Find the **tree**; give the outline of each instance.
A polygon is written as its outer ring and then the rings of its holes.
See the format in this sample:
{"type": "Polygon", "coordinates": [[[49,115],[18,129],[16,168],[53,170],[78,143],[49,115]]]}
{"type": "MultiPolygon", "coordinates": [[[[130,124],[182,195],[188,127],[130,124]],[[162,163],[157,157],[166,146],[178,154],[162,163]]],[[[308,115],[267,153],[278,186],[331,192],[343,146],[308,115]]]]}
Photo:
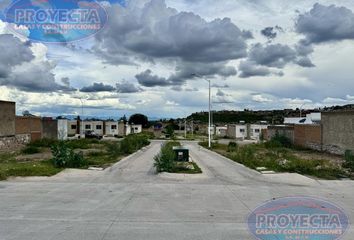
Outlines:
{"type": "Polygon", "coordinates": [[[120,118],[120,121],[124,121],[122,122],[127,123],[127,118],[125,114],[124,116],[120,118]]]}
{"type": "Polygon", "coordinates": [[[174,135],[174,126],[172,125],[168,125],[166,128],[165,134],[166,133],[171,139],[174,135]]]}
{"type": "Polygon", "coordinates": [[[142,114],[136,114],[132,115],[129,119],[129,124],[140,124],[144,127],[142,128],[147,128],[149,123],[148,121],[148,117],[142,114]]]}

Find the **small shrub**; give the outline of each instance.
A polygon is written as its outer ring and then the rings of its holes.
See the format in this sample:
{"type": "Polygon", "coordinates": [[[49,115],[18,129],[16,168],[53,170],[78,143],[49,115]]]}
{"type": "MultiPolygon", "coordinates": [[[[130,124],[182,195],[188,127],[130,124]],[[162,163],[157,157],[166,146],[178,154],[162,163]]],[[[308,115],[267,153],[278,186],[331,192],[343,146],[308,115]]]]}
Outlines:
{"type": "Polygon", "coordinates": [[[53,165],[58,168],[62,168],[66,167],[73,168],[78,168],[83,167],[88,165],[84,158],[82,153],[77,154],[64,142],[59,142],[59,143],[55,145],[51,148],[53,156],[53,165]]]}
{"type": "Polygon", "coordinates": [[[111,156],[112,157],[118,157],[122,154],[121,151],[121,146],[119,142],[107,142],[106,144],[107,154],[111,156]]]}
{"type": "Polygon", "coordinates": [[[78,140],[73,140],[67,141],[67,146],[72,149],[89,149],[91,146],[91,144],[100,144],[100,141],[96,139],[76,139],[78,140]]]}
{"type": "Polygon", "coordinates": [[[288,148],[292,148],[293,146],[293,145],[290,139],[287,137],[283,135],[276,134],[271,140],[265,143],[266,148],[279,148],[283,147],[288,148]]]}
{"type": "Polygon", "coordinates": [[[352,171],[354,171],[354,156],[352,151],[348,150],[345,153],[345,160],[344,167],[348,168],[352,171]]]}
{"type": "Polygon", "coordinates": [[[29,144],[28,145],[28,146],[40,148],[41,147],[45,148],[49,148],[58,143],[58,140],[50,139],[43,138],[43,139],[38,140],[34,141],[29,144]]]}
{"type": "Polygon", "coordinates": [[[230,152],[234,152],[237,151],[238,146],[236,142],[229,142],[228,146],[228,150],[226,151],[230,152]]]}
{"type": "Polygon", "coordinates": [[[138,134],[136,135],[130,135],[123,139],[120,143],[120,152],[124,154],[131,154],[145,146],[149,144],[148,136],[144,134],[138,134]]]}
{"type": "Polygon", "coordinates": [[[243,146],[245,147],[240,147],[237,152],[232,153],[230,157],[231,157],[231,159],[235,161],[243,164],[251,168],[256,168],[257,166],[257,164],[255,160],[255,149],[251,146],[243,146]]]}
{"type": "Polygon", "coordinates": [[[24,154],[30,154],[28,155],[33,154],[40,153],[40,149],[39,148],[34,146],[29,145],[27,146],[23,149],[22,150],[21,152],[24,154]]]}
{"type": "Polygon", "coordinates": [[[180,146],[180,143],[176,142],[168,142],[162,146],[161,151],[154,159],[155,161],[154,165],[156,168],[157,172],[172,172],[175,170],[176,166],[176,162],[174,161],[175,157],[175,152],[173,151],[173,147],[176,146],[180,146]]]}

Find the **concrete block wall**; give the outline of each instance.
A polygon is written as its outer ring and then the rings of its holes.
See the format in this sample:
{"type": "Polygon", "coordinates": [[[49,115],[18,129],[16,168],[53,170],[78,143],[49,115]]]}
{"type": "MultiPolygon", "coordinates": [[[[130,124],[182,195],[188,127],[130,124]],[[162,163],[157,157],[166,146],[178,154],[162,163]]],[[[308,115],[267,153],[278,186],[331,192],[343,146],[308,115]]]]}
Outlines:
{"type": "Polygon", "coordinates": [[[276,134],[281,135],[286,137],[290,139],[293,144],[294,142],[294,126],[286,126],[280,125],[282,126],[269,126],[267,130],[267,139],[265,140],[271,140],[276,134]]]}
{"type": "Polygon", "coordinates": [[[4,137],[13,136],[15,135],[15,111],[16,105],[15,107],[15,102],[0,101],[0,137],[4,137]]]}
{"type": "Polygon", "coordinates": [[[342,111],[340,112],[323,112],[322,115],[323,139],[323,150],[336,154],[342,155],[346,150],[350,150],[354,151],[354,111],[342,111]]]}
{"type": "Polygon", "coordinates": [[[31,138],[29,134],[19,134],[19,135],[7,137],[0,137],[0,150],[9,150],[7,149],[15,150],[21,147],[26,144],[28,144],[31,140],[31,138]]]}
{"type": "Polygon", "coordinates": [[[53,139],[58,139],[58,124],[57,120],[56,120],[49,118],[43,118],[42,121],[42,138],[53,139]]]}

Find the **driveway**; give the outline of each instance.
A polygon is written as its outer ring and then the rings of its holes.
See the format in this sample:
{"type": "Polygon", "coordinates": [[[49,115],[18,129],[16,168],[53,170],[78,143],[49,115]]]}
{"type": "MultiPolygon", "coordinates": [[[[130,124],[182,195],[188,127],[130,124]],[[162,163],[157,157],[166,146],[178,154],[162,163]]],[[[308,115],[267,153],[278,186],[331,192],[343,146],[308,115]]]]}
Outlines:
{"type": "MultiPolygon", "coordinates": [[[[153,158],[159,151],[161,142],[155,140],[149,147],[123,160],[105,171],[68,170],[50,178],[18,178],[0,183],[0,240],[25,239],[42,240],[92,240],[120,239],[125,240],[141,240],[198,239],[202,240],[231,239],[253,239],[247,230],[246,218],[253,209],[263,202],[273,198],[297,195],[317,197],[330,201],[344,208],[350,218],[354,220],[354,181],[319,181],[295,174],[262,175],[200,147],[196,143],[190,142],[185,143],[191,150],[191,156],[202,168],[204,174],[191,176],[166,174],[156,175],[153,165],[153,158]]],[[[351,228],[343,239],[351,239],[354,232],[351,228]]]]}

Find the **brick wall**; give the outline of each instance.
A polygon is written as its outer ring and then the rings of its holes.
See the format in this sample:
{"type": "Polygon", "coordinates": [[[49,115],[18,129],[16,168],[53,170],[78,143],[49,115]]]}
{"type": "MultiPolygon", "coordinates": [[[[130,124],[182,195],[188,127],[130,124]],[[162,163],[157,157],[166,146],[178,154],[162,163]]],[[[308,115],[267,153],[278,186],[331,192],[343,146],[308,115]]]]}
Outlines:
{"type": "Polygon", "coordinates": [[[16,116],[16,135],[23,134],[30,134],[31,138],[31,142],[32,141],[38,140],[42,138],[42,125],[41,118],[37,117],[24,117],[16,116]]]}
{"type": "Polygon", "coordinates": [[[322,140],[321,125],[294,125],[294,144],[301,147],[308,148],[315,150],[321,151],[322,149],[322,140]]]}

